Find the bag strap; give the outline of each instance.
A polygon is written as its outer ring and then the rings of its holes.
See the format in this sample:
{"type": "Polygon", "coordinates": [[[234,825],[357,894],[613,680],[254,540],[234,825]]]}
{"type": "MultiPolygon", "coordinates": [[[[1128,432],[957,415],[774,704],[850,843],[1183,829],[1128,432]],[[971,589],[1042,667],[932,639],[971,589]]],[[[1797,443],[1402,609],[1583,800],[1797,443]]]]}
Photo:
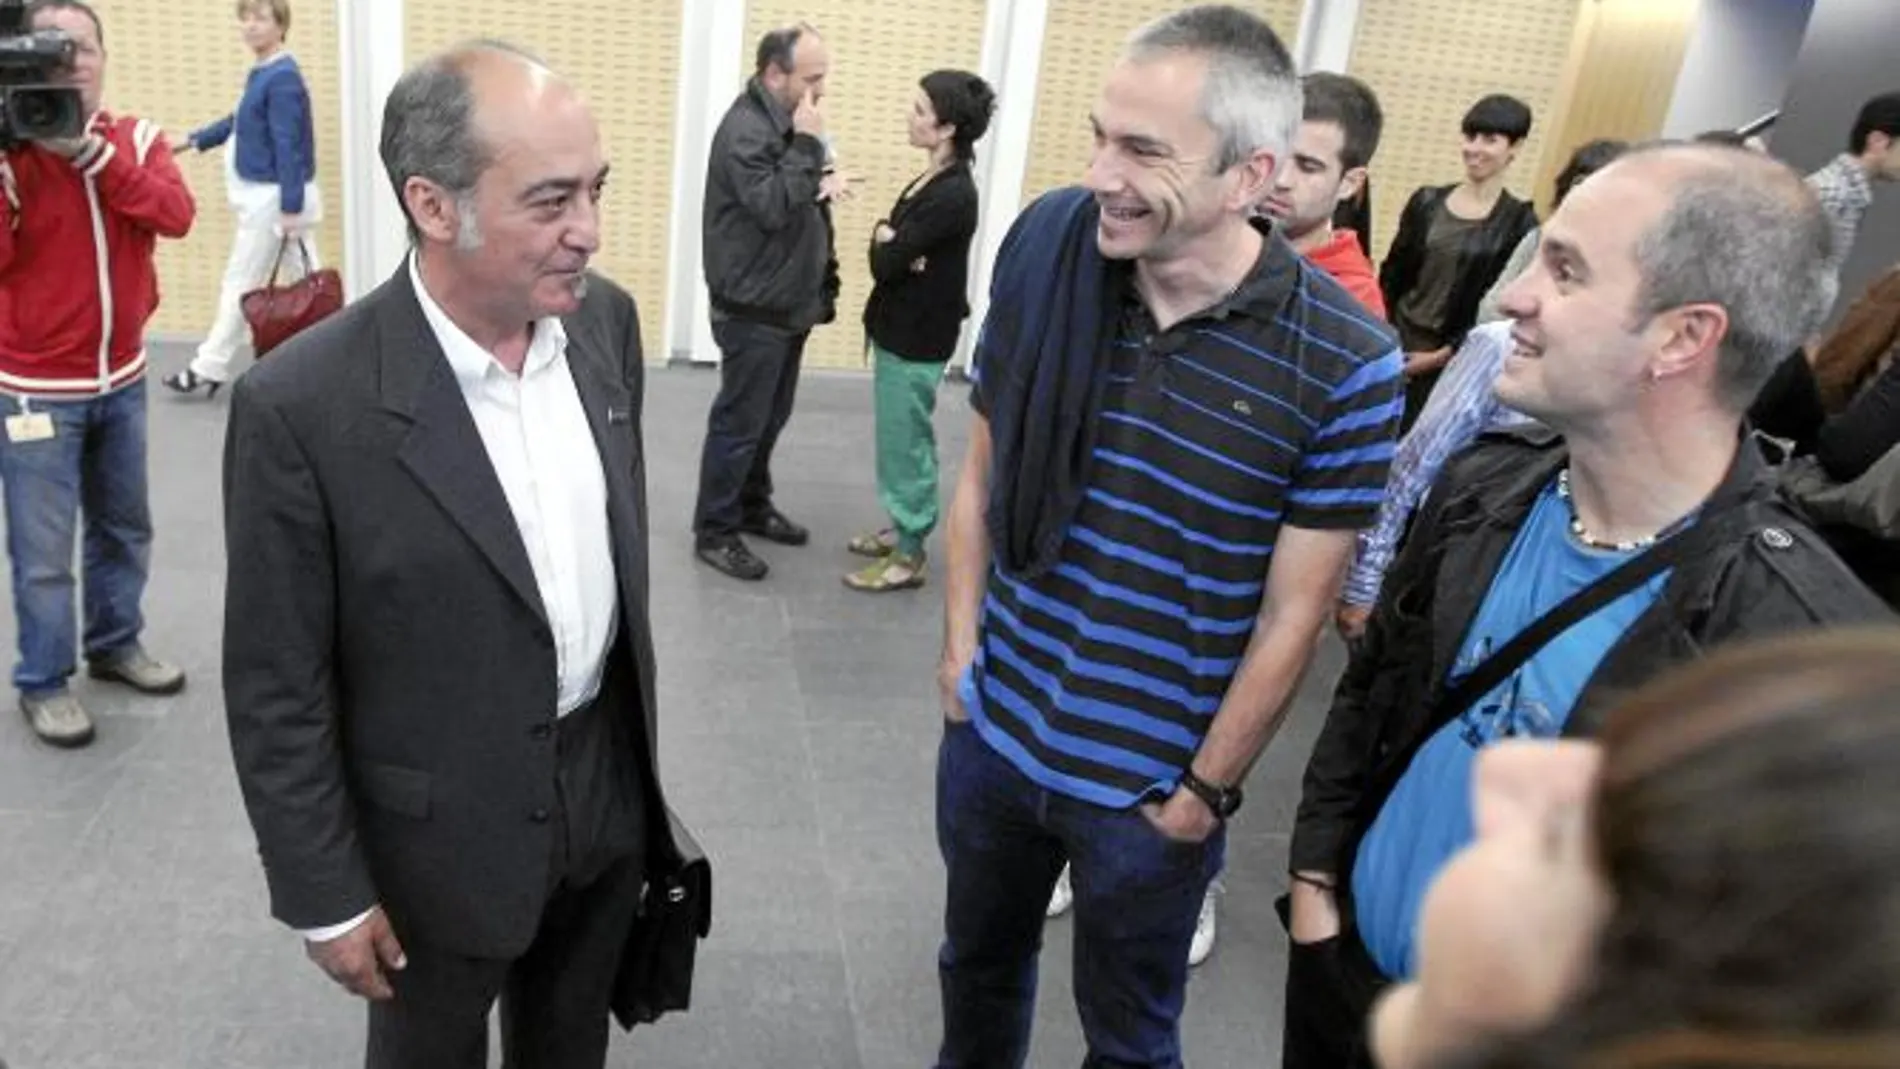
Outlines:
{"type": "Polygon", "coordinates": [[[291,238],[286,236],[281,238],[278,251],[273,263],[273,267],[267,283],[269,287],[276,288],[285,255],[291,243],[291,238]]]}
{"type": "Polygon", "coordinates": [[[1558,635],[1675,564],[1714,547],[1722,537],[1733,532],[1743,521],[1746,507],[1731,507],[1718,516],[1703,518],[1630,559],[1552,608],[1444,691],[1435,709],[1434,723],[1448,721],[1483,698],[1558,635]]]}
{"type": "Polygon", "coordinates": [[[307,276],[311,273],[312,261],[306,240],[301,236],[294,238],[287,235],[281,237],[279,247],[267,285],[273,288],[277,286],[284,258],[294,242],[298,249],[303,267],[303,275],[307,276]]]}

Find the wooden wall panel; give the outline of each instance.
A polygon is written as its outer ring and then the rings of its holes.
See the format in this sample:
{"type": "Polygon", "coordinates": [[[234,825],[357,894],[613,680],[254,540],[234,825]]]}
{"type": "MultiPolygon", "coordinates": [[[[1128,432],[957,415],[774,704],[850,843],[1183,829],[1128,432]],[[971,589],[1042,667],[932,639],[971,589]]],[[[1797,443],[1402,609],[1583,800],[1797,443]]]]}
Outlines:
{"type": "Polygon", "coordinates": [[[907,119],[919,78],[940,67],[976,70],[980,62],[986,0],[941,0],[925,5],[826,0],[815,2],[755,0],[749,5],[743,71],[751,73],[758,39],[771,29],[803,21],[815,26],[827,43],[831,63],[823,109],[841,170],[860,178],[855,199],[835,207],[836,244],[842,284],[836,323],[815,329],[805,354],[806,367],[865,367],[862,311],[872,287],[866,255],[875,221],[885,215],[902,188],[924,168],[925,156],[907,143],[907,119]]]}
{"type": "Polygon", "coordinates": [[[1531,195],[1547,140],[1578,15],[1578,0],[1485,0],[1363,0],[1348,72],[1366,81],[1379,96],[1385,115],[1383,140],[1371,168],[1374,212],[1373,256],[1382,257],[1394,234],[1404,201],[1420,185],[1449,183],[1460,178],[1460,120],[1471,104],[1488,93],[1505,92],[1523,99],[1533,109],[1534,127],[1514,166],[1509,185],[1518,196],[1531,195]]]}
{"type": "MultiPolygon", "coordinates": [[[[232,111],[254,58],[240,41],[233,3],[200,0],[188,3],[155,3],[150,0],[91,0],[105,26],[107,53],[106,106],[162,124],[169,132],[184,133],[232,111]]],[[[148,330],[154,334],[200,338],[210,327],[236,220],[226,200],[223,149],[207,153],[186,152],[178,161],[193,190],[199,212],[192,233],[183,241],[160,241],[158,258],[162,303],[148,330]]],[[[323,190],[326,218],[317,233],[321,253],[328,263],[342,263],[342,217],[348,207],[342,197],[338,45],[334,3],[329,0],[293,0],[288,44],[305,75],[312,101],[319,183],[323,190]]]]}
{"type": "MultiPolygon", "coordinates": [[[[1149,21],[1185,5],[1164,0],[1051,0],[1043,47],[1029,165],[1024,184],[1024,204],[1049,189],[1081,182],[1093,144],[1089,116],[1098,98],[1105,77],[1130,34],[1149,21]]],[[[1290,52],[1294,49],[1305,0],[1255,0],[1241,5],[1263,16],[1278,32],[1290,52]]]]}
{"type": "Polygon", "coordinates": [[[644,349],[650,359],[663,359],[673,156],[673,132],[679,61],[681,0],[643,0],[637,4],[605,0],[567,0],[557,8],[511,0],[406,0],[405,46],[411,63],[473,36],[500,38],[536,54],[585,92],[601,125],[603,143],[614,173],[604,203],[602,246],[594,266],[633,293],[639,304],[644,349]]]}
{"type": "Polygon", "coordinates": [[[1538,204],[1541,212],[1550,209],[1551,183],[1577,145],[1601,137],[1640,142],[1661,134],[1697,15],[1697,0],[1594,0],[1580,9],[1560,101],[1551,122],[1553,132],[1538,169],[1538,204]]]}

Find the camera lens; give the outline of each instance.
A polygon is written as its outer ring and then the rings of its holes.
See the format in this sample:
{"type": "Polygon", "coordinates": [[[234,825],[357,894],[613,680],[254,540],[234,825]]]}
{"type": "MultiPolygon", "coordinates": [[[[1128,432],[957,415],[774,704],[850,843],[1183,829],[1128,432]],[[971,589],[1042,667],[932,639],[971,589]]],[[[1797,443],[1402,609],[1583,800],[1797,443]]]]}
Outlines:
{"type": "Polygon", "coordinates": [[[57,106],[44,96],[27,93],[17,95],[14,99],[14,123],[18,128],[29,130],[54,124],[57,118],[57,106]]]}
{"type": "Polygon", "coordinates": [[[7,119],[14,135],[26,139],[45,139],[74,137],[83,132],[84,123],[78,91],[72,87],[50,86],[14,87],[6,96],[7,119]]]}

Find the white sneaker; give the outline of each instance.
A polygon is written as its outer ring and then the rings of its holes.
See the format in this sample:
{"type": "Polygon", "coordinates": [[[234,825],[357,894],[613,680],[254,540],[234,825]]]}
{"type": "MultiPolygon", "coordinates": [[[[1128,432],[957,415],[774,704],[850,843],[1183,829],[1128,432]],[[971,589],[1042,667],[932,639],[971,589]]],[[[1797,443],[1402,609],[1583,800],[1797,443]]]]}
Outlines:
{"type": "Polygon", "coordinates": [[[1211,884],[1204,897],[1189,950],[1188,963],[1190,967],[1199,966],[1210,956],[1215,945],[1217,930],[1216,888],[1211,884]]]}
{"type": "Polygon", "coordinates": [[[1065,864],[1056,883],[1046,910],[1046,917],[1055,918],[1068,911],[1073,903],[1073,893],[1069,866],[1065,864]]]}

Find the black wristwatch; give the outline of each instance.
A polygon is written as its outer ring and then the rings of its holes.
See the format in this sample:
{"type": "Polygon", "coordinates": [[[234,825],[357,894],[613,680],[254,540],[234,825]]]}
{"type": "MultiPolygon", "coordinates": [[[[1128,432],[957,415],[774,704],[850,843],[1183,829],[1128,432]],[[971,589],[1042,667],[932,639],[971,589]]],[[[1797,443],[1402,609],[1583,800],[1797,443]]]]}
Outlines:
{"type": "Polygon", "coordinates": [[[1236,786],[1217,786],[1202,779],[1189,768],[1183,770],[1179,784],[1198,796],[1220,820],[1225,821],[1237,812],[1243,801],[1242,790],[1236,786]]]}

